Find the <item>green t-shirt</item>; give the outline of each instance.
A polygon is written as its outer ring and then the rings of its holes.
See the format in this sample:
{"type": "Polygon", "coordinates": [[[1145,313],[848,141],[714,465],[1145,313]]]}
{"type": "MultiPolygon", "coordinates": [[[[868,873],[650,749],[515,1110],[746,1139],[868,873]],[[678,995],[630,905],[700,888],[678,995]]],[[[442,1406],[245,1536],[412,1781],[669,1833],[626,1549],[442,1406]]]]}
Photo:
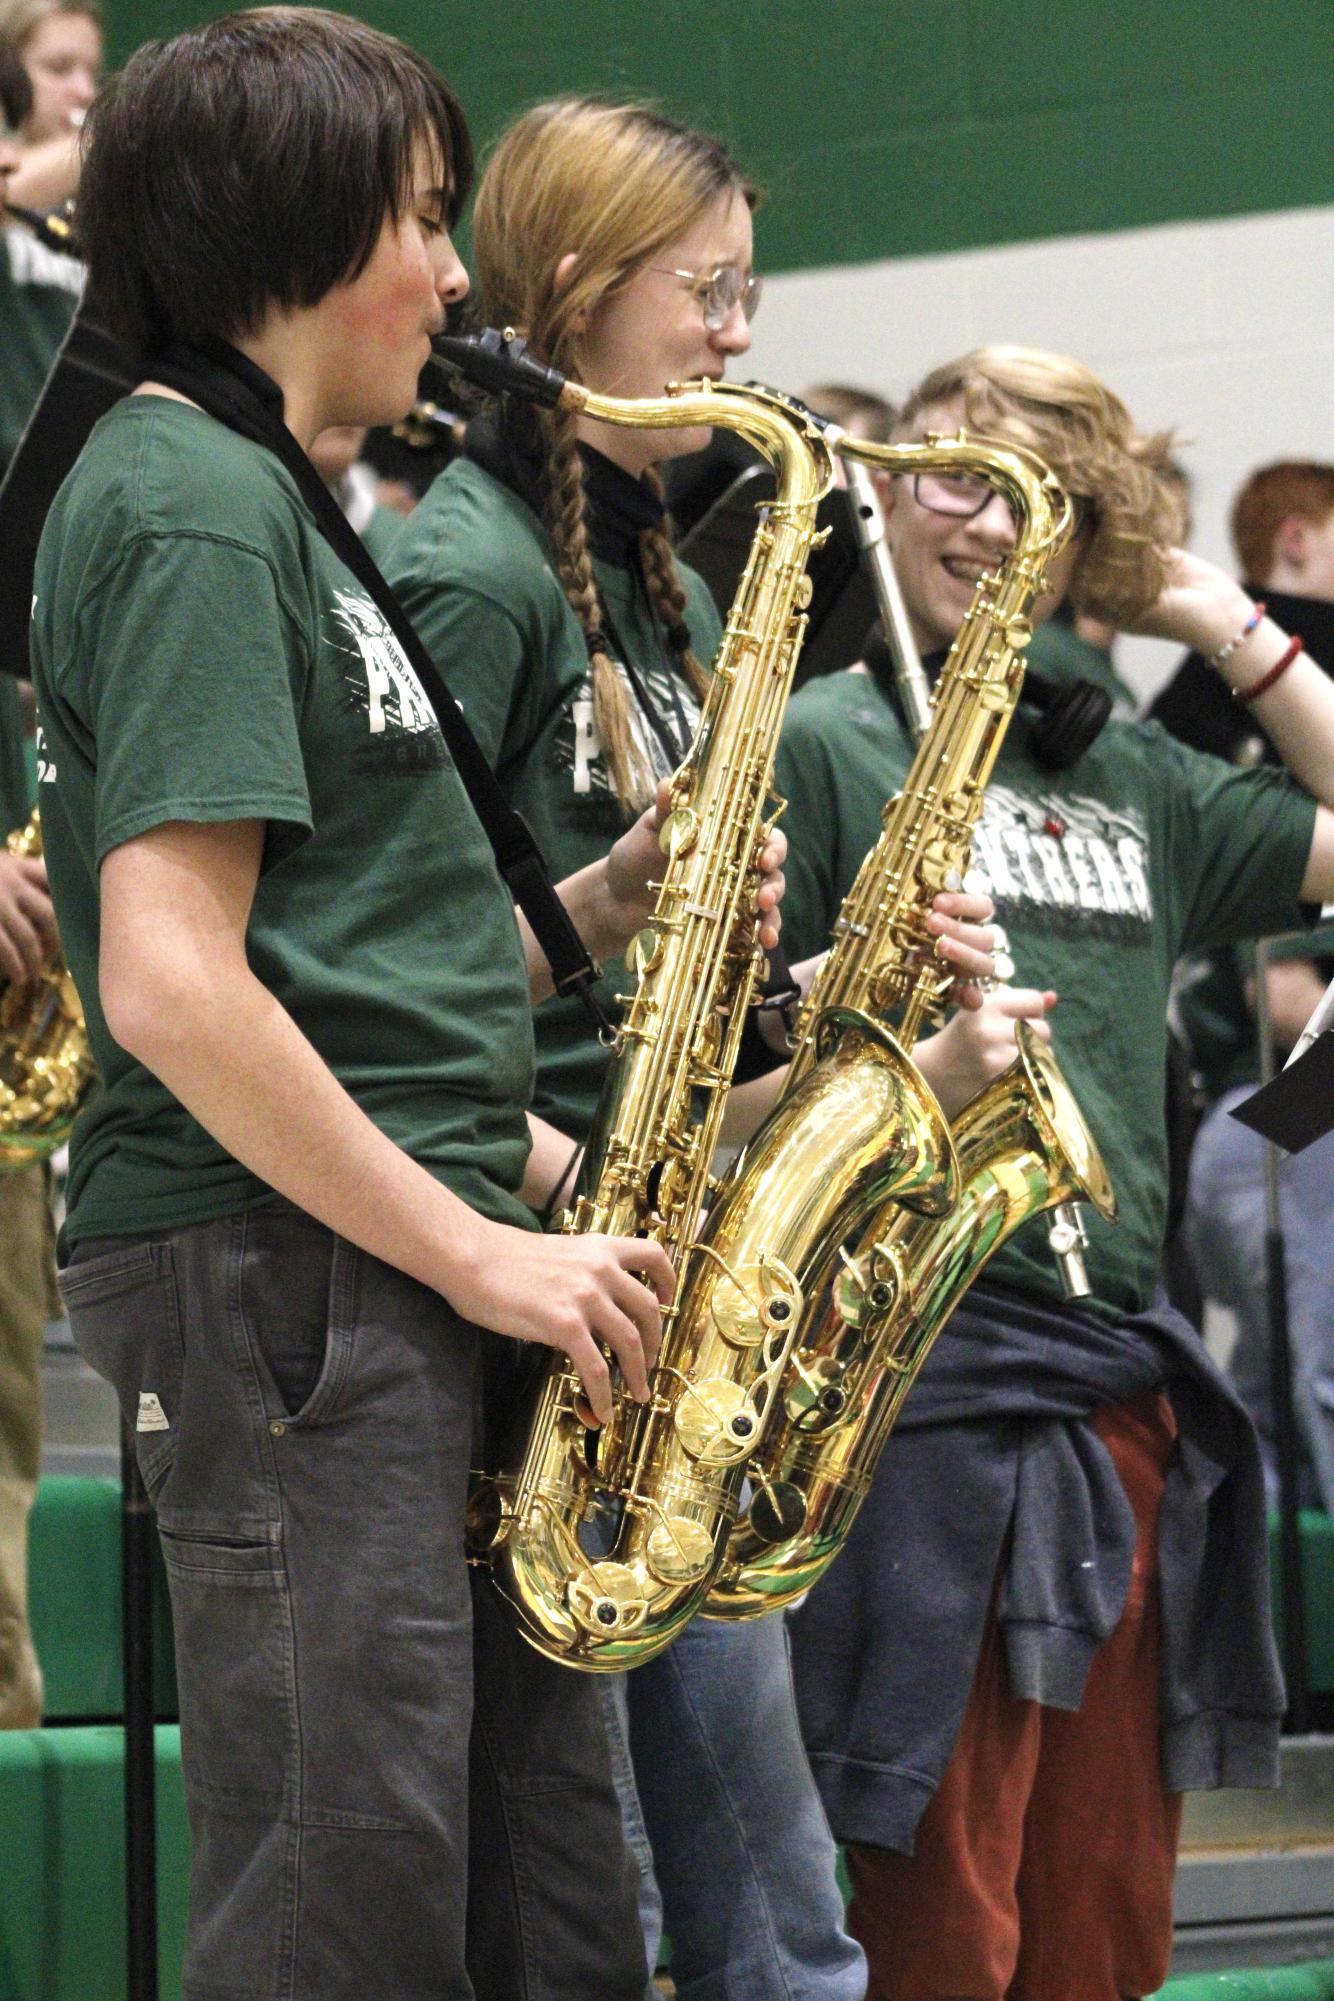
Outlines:
{"type": "Polygon", "coordinates": [[[321,537],[280,462],[191,407],[156,396],[126,399],[102,420],[54,504],[38,553],[32,651],[45,744],[41,796],[53,892],[104,1086],[74,1130],[69,1193],[70,1238],[152,1231],[234,1211],[266,1192],[145,1069],[112,1041],[98,1002],[98,866],[111,849],[165,822],[265,821],[264,855],[246,942],[251,965],[365,1112],[402,1148],[483,1213],[518,1223],[532,1067],[531,1010],[512,906],[417,680],[379,614],[321,537]]]}
{"type": "Polygon", "coordinates": [[[17,682],[9,675],[0,673],[0,845],[9,833],[26,822],[31,809],[30,787],[24,747],[23,719],[17,682]]]}
{"type": "Polygon", "coordinates": [[[42,389],[76,307],[83,280],[83,264],[43,246],[22,227],[15,225],[0,230],[0,411],[0,474],[8,463],[42,389]]]}
{"type": "MultiPolygon", "coordinates": [[[[1121,1212],[1115,1227],[1087,1210],[1093,1304],[1113,1313],[1138,1311],[1152,1295],[1159,1270],[1167,1181],[1164,1091],[1167,1000],[1173,965],[1181,951],[1293,927],[1302,921],[1297,895],[1312,843],[1315,803],[1274,769],[1247,772],[1186,749],[1153,724],[1110,724],[1072,771],[1053,773],[1038,766],[1026,750],[1030,722],[1022,710],[1009,726],[974,840],[973,866],[1008,932],[1017,985],[1054,989],[1060,998],[1051,1018],[1054,1051],[1107,1164],[1121,1212]]],[[[912,749],[892,702],[867,675],[853,671],[810,683],[794,700],[780,747],[777,783],[789,799],[784,939],[793,960],[821,948],[863,856],[879,836],[882,807],[909,769],[912,749]]],[[[988,1266],[988,1277],[1022,1291],[1060,1298],[1042,1218],[1017,1233],[988,1266]]]]}
{"type": "MultiPolygon", "coordinates": [[[[387,573],[491,762],[507,796],[528,821],[558,880],[603,857],[625,827],[595,729],[586,639],[555,573],[547,532],[529,506],[478,464],[460,459],[439,477],[396,537],[387,573]]],[[[538,1077],[534,1109],[573,1138],[586,1136],[609,1059],[579,1000],[552,998],[535,1011],[538,1077]]],[[[680,750],[690,741],[699,714],[692,693],[671,662],[638,569],[594,562],[614,645],[623,648],[657,715],[680,750]]],[[[686,619],[698,658],[711,659],[722,627],[703,580],[682,565],[678,570],[687,595],[686,619]]],[[[668,775],[678,759],[645,717],[630,680],[631,706],[655,774],[668,775]]],[[[623,960],[607,964],[598,992],[608,1009],[630,986],[623,960]]]]}
{"type": "Polygon", "coordinates": [[[1112,700],[1114,716],[1121,720],[1132,720],[1138,712],[1140,704],[1133,690],[1118,674],[1112,654],[1080,637],[1070,623],[1058,618],[1050,618],[1035,630],[1025,656],[1027,665],[1055,683],[1065,687],[1076,681],[1091,682],[1106,692],[1112,700]]]}

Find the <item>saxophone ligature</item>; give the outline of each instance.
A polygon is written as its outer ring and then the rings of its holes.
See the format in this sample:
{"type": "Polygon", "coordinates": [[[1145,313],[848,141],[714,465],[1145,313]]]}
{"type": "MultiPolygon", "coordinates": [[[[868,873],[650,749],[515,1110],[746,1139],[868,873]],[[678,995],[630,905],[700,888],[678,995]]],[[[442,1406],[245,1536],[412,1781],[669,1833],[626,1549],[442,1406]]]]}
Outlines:
{"type": "MultiPolygon", "coordinates": [[[[618,1390],[610,1424],[591,1430],[577,1375],[563,1356],[548,1361],[525,1433],[478,1477],[470,1509],[470,1545],[516,1610],[523,1635],[548,1657],[591,1672],[631,1667],[659,1652],[701,1602],[738,1511],[744,1475],[768,1423],[805,1300],[795,1272],[766,1248],[752,1266],[738,1266],[716,1231],[696,1240],[736,1052],[758,967],[748,921],[766,826],[781,805],[770,792],[776,742],[804,632],[816,510],[833,474],[823,430],[775,392],[724,384],[672,385],[660,399],[603,397],[542,367],[512,336],[492,333],[435,343],[482,386],[576,409],[603,422],[656,429],[700,425],[735,430],[771,462],[777,497],[764,508],[726,624],[694,742],[674,777],[661,841],[666,859],[654,917],[626,954],[636,985],[624,1014],[569,1231],[653,1236],[676,1260],[678,1283],[645,1407],[618,1390]],[[712,1277],[709,1312],[679,1311],[697,1269],[712,1277]]],[[[867,1201],[895,1190],[936,1211],[953,1201],[957,1176],[947,1124],[929,1089],[889,1036],[868,1023],[857,1065],[850,1036],[841,1063],[830,1068],[834,1091],[856,1099],[856,1118],[838,1138],[829,1124],[816,1181],[821,1231],[840,1242],[867,1201]]]]}
{"type": "MultiPolygon", "coordinates": [[[[0,1173],[28,1165],[53,1153],[68,1137],[75,1118],[95,1079],[95,1067],[88,1041],[83,1010],[63,954],[57,949],[28,982],[0,984],[0,1173]]],[[[19,857],[42,855],[40,816],[35,810],[26,826],[9,835],[6,850],[19,857]]]]}
{"type": "MultiPolygon", "coordinates": [[[[785,1243],[804,1284],[808,1311],[785,1368],[778,1413],[749,1469],[753,1497],[710,1587],[707,1614],[742,1619],[782,1608],[814,1584],[843,1547],[894,1419],[947,1315],[1002,1242],[1029,1217],[1079,1195],[1111,1221],[1116,1206],[1104,1165],[1073,1096],[1040,1038],[1020,1022],[1016,1062],[965,1107],[953,1129],[962,1179],[959,1202],[943,1217],[915,1216],[897,1201],[883,1203],[830,1255],[785,1243]]],[[[718,1205],[748,1200],[757,1216],[782,1210],[784,1181],[801,1166],[783,1142],[788,1107],[827,1056],[832,1022],[848,1012],[891,1021],[905,1049],[939,1013],[951,976],[931,960],[925,921],[937,892],[962,886],[988,781],[1019,695],[1032,606],[1043,587],[1045,567],[1069,533],[1069,507],[1044,466],[1026,451],[962,434],[904,446],[840,439],[844,456],[896,473],[955,471],[983,477],[1006,498],[1017,523],[1016,542],[996,573],[983,576],[938,682],[903,790],[884,809],[882,831],[841,907],[831,948],[796,1024],[794,1060],[785,1097],[735,1167],[735,1182],[718,1205]]]]}

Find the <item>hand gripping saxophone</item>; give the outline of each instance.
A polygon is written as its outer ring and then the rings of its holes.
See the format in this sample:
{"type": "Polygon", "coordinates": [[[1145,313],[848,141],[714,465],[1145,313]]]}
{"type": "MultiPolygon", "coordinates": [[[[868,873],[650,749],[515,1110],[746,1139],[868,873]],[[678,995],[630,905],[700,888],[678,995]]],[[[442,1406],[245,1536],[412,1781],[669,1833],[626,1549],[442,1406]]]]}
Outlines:
{"type": "MultiPolygon", "coordinates": [[[[601,396],[521,360],[540,393],[606,422],[638,427],[725,426],[750,440],[774,465],[778,497],[764,509],[727,623],[695,741],[672,782],[671,809],[661,837],[667,859],[654,916],[627,955],[638,982],[617,1037],[616,1052],[568,1230],[653,1236],[673,1254],[683,1287],[698,1264],[724,1278],[719,1313],[686,1318],[669,1308],[648,1406],[618,1392],[610,1424],[590,1430],[577,1376],[563,1356],[548,1363],[525,1438],[480,1480],[470,1511],[471,1543],[516,1609],[524,1636],[549,1657],[589,1671],[619,1669],[651,1658],[699,1605],[736,1514],[746,1465],[762,1436],[803,1307],[801,1285],[779,1258],[766,1255],[732,1280],[725,1251],[695,1244],[731,1073],[758,966],[749,921],[771,799],[773,754],[802,639],[816,508],[832,477],[829,451],[818,428],[772,392],[705,384],[672,387],[663,398],[624,400],[601,396]]],[[[874,1113],[861,1119],[859,1171],[883,1190],[905,1181],[938,1208],[954,1185],[947,1124],[909,1063],[895,1051],[877,1063],[874,1113]]],[[[523,390],[519,370],[502,365],[518,345],[489,334],[467,353],[466,370],[489,387],[523,390]]],[[[461,343],[437,343],[452,359],[461,343]]]]}
{"type": "MultiPolygon", "coordinates": [[[[805,1257],[798,1245],[784,1245],[806,1289],[806,1315],[784,1372],[780,1409],[749,1469],[754,1495],[712,1583],[707,1614],[743,1618],[782,1608],[813,1585],[843,1547],[899,1408],[945,1319],[996,1249],[1031,1215],[1079,1195],[1112,1220],[1116,1205],[1101,1157],[1073,1098],[1042,1041],[1020,1022],[1016,1063],[967,1105],[953,1129],[961,1180],[959,1201],[944,1217],[911,1213],[899,1200],[882,1204],[829,1256],[805,1257]]],[[[866,857],[836,921],[833,945],[798,1021],[788,1094],[734,1169],[740,1187],[803,1170],[781,1143],[788,1103],[839,1047],[837,1024],[851,1012],[892,1017],[905,1049],[939,1010],[953,976],[935,960],[925,921],[937,892],[962,885],[985,789],[1020,693],[1031,606],[1043,588],[1045,566],[1068,534],[1069,512],[1045,467],[1025,452],[963,435],[889,447],[841,438],[843,454],[903,474],[934,470],[979,473],[1004,495],[1019,524],[1015,546],[996,574],[983,577],[938,682],[928,721],[902,791],[884,809],[882,837],[866,857]]],[[[757,1215],[775,1206],[762,1187],[747,1194],[757,1215]]],[[[746,1198],[729,1190],[717,1208],[746,1198]]]]}
{"type": "MultiPolygon", "coordinates": [[[[27,1165],[52,1153],[65,1141],[97,1074],[88,1042],[83,1011],[63,954],[56,950],[32,979],[22,985],[0,983],[0,1173],[27,1165]]],[[[7,851],[20,856],[42,855],[41,821],[35,811],[26,826],[7,837],[7,851]]]]}

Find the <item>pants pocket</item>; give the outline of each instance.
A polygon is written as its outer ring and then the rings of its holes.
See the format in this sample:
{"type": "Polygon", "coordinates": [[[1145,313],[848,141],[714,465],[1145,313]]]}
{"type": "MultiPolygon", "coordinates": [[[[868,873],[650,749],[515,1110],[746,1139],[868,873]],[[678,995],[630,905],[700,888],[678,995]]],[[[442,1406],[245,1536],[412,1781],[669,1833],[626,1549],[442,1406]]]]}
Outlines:
{"type": "Polygon", "coordinates": [[[292,1642],[282,1554],[273,1542],[186,1534],[159,1524],[172,1603],[187,1773],[193,1802],[215,1809],[283,1814],[291,1811],[290,1786],[294,1770],[294,1715],[291,1691],[292,1642]]]}
{"type": "Polygon", "coordinates": [[[134,1439],[139,1466],[150,1497],[156,1497],[170,1469],[175,1454],[182,1396],[183,1350],[178,1292],[172,1247],[169,1243],[138,1240],[107,1250],[81,1246],[59,1280],[75,1343],[85,1360],[115,1388],[125,1422],[134,1439]]]}
{"type": "Polygon", "coordinates": [[[267,1415],[284,1421],[291,1428],[312,1426],[330,1417],[337,1404],[351,1367],[360,1256],[356,1248],[289,1203],[280,1202],[251,1211],[247,1217],[238,1279],[241,1321],[262,1381],[267,1415]]]}

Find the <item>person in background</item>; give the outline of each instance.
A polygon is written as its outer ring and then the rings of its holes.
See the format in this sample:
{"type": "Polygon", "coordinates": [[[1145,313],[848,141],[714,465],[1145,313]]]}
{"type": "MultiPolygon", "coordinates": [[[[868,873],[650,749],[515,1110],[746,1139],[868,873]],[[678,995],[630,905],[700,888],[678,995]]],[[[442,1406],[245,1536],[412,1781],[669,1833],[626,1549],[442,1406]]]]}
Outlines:
{"type": "MultiPolygon", "coordinates": [[[[1230,1115],[1253,1091],[1249,1082],[1226,1090],[1200,1126],[1190,1162],[1185,1234],[1206,1298],[1236,1315],[1236,1337],[1227,1366],[1258,1429],[1271,1501],[1277,1502],[1278,1476],[1272,1385],[1272,1341],[1266,1243],[1268,1220],[1264,1138],[1230,1115]]],[[[1298,1438],[1300,1499],[1334,1516],[1334,1136],[1327,1134],[1298,1153],[1277,1157],[1277,1189],[1284,1250],[1288,1326],[1298,1438]]],[[[1266,984],[1267,1011],[1276,1064],[1281,1068],[1334,975],[1334,930],[1327,926],[1306,938],[1279,941],[1269,948],[1266,984]]],[[[1242,975],[1245,1000],[1254,1018],[1257,976],[1252,960],[1242,975]]]]}
{"type": "MultiPolygon", "coordinates": [[[[1288,630],[1301,635],[1307,655],[1334,677],[1334,464],[1283,459],[1252,472],[1235,496],[1230,517],[1231,538],[1245,590],[1288,630]]],[[[1174,1007],[1206,1102],[1213,1103],[1227,1090],[1258,1078],[1255,1036],[1243,989],[1243,974],[1234,953],[1189,954],[1179,971],[1174,1007]]],[[[1242,765],[1276,761],[1278,755],[1261,715],[1229,698],[1205,657],[1192,651],[1149,707],[1149,715],[1184,743],[1242,765]]]]}
{"type": "Polygon", "coordinates": [[[79,131],[97,90],[103,59],[102,13],[94,0],[71,6],[65,0],[0,0],[0,33],[8,35],[18,49],[32,87],[32,102],[19,131],[20,157],[14,176],[13,199],[38,211],[57,207],[76,193],[79,169],[79,131]]]}
{"type": "MultiPolygon", "coordinates": [[[[27,1613],[27,1527],[39,1477],[42,1429],[40,1364],[44,1323],[53,1311],[53,1233],[44,1162],[16,1165],[0,1160],[0,1728],[33,1728],[42,1721],[42,1681],[27,1613]]],[[[5,850],[5,836],[26,824],[31,807],[18,683],[0,674],[0,993],[22,1005],[24,989],[59,942],[42,858],[22,857],[5,850]]]]}
{"type": "Polygon", "coordinates": [[[18,220],[5,220],[4,208],[13,196],[23,157],[18,139],[33,103],[33,87],[14,40],[0,27],[0,185],[5,189],[0,201],[0,477],[5,470],[43,386],[77,304],[83,281],[83,267],[76,259],[47,248],[18,220]]]}
{"type": "Polygon", "coordinates": [[[874,392],[842,383],[822,383],[803,390],[800,398],[817,416],[839,425],[854,437],[872,441],[886,442],[890,437],[895,414],[891,404],[874,392]]]}
{"type": "MultiPolygon", "coordinates": [[[[853,1882],[850,1924],[868,1951],[871,2001],[1116,2001],[1157,1991],[1171,1958],[1173,1863],[1184,1788],[1275,1783],[1283,1695],[1269,1622],[1263,1480],[1253,1425],[1192,1328],[1155,1299],[1167,1196],[1163,1101],[1168,987],[1181,949],[1298,925],[1302,902],[1334,889],[1334,693],[1316,665],[1217,568],[1164,544],[1179,515],[1163,476],[1168,441],[1139,434],[1120,400],[1079,362],[1032,349],[983,348],[933,371],[906,401],[898,436],[966,430],[1032,448],[1074,500],[1077,532],[1049,568],[1039,619],[1065,591],[1120,630],[1152,633],[1221,657],[1220,670],[1281,743],[1300,786],[1274,770],[1245,772],[1178,746],[1157,727],[1109,723],[1069,769],[1039,761],[1034,709],[1021,702],[1002,742],[972,846],[972,868],[994,896],[1018,973],[1050,1000],[1052,1048],[1105,1159],[1121,1211],[1115,1227],[1089,1214],[1089,1300],[1064,1300],[1039,1216],[999,1249],[937,1340],[905,1405],[845,1550],[793,1620],[794,1664],[806,1744],[853,1882]]],[[[818,948],[914,754],[889,675],[874,661],[803,688],[785,728],[776,780],[790,807],[785,931],[795,957],[818,948]]],[[[888,533],[919,651],[936,671],[969,612],[977,583],[1015,544],[1008,506],[981,478],[922,474],[885,483],[888,533]]],[[[1013,1023],[999,994],[978,1013],[997,1030],[983,1073],[1013,1055],[1013,1023]]]]}
{"type": "Polygon", "coordinates": [[[340,425],[322,432],[311,447],[310,458],[355,532],[359,535],[376,563],[383,568],[402,514],[381,504],[379,496],[380,482],[375,470],[360,457],[368,433],[366,426],[340,425]]]}
{"type": "MultiPolygon", "coordinates": [[[[39,1472],[42,1426],[40,1384],[41,1333],[50,1309],[51,1223],[44,1166],[11,1167],[0,1163],[0,1728],[35,1727],[42,1719],[42,1685],[27,1612],[27,1529],[39,1472]]],[[[0,988],[24,989],[58,941],[43,859],[19,856],[4,849],[5,837],[26,824],[32,804],[24,747],[26,734],[18,682],[0,673],[0,988]]],[[[18,155],[10,135],[22,124],[31,89],[12,43],[0,35],[0,226],[3,222],[7,182],[18,155]]],[[[9,230],[0,235],[0,301],[8,265],[9,230]]]]}

